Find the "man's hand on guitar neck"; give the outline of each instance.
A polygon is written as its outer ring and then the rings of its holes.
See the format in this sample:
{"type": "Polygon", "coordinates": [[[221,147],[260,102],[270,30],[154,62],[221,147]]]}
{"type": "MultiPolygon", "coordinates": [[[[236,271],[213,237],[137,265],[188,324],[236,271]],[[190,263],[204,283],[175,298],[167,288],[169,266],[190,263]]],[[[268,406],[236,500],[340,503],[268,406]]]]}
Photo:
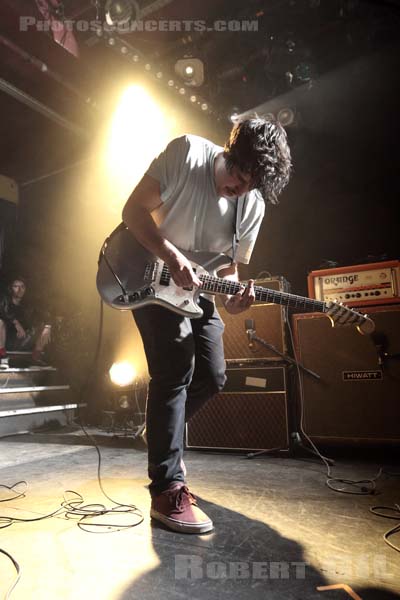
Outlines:
{"type": "Polygon", "coordinates": [[[237,314],[242,312],[248,309],[253,303],[255,299],[254,284],[254,280],[249,280],[248,285],[236,294],[228,298],[225,303],[225,307],[227,311],[231,314],[237,314]]]}

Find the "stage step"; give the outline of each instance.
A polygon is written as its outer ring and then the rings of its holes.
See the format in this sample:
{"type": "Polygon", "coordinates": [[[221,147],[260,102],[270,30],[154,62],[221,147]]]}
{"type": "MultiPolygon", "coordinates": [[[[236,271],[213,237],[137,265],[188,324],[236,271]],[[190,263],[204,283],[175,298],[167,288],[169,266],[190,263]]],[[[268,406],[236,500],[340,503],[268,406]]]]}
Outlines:
{"type": "Polygon", "coordinates": [[[0,368],[0,435],[10,435],[26,431],[32,431],[45,428],[50,422],[53,428],[57,423],[61,426],[71,424],[75,416],[78,405],[73,395],[69,385],[62,381],[57,369],[52,366],[29,366],[30,353],[20,353],[16,358],[14,353],[7,361],[2,361],[0,368]]]}
{"type": "Polygon", "coordinates": [[[50,366],[46,367],[40,367],[32,366],[34,367],[14,368],[10,368],[0,367],[0,388],[11,387],[26,387],[38,385],[42,386],[56,384],[60,378],[56,368],[50,366]]]}

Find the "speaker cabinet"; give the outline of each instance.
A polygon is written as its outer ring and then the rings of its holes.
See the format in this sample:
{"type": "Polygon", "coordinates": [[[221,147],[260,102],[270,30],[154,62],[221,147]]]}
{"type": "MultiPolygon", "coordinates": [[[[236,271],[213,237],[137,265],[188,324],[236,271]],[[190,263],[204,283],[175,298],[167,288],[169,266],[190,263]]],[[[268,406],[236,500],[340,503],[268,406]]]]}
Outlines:
{"type": "MultiPolygon", "coordinates": [[[[225,357],[227,360],[240,359],[254,360],[263,359],[280,361],[282,360],[276,353],[255,341],[249,346],[245,323],[248,318],[253,320],[257,335],[273,346],[282,353],[287,353],[287,348],[285,334],[285,309],[280,305],[268,303],[255,303],[246,312],[235,315],[229,314],[222,306],[218,306],[218,310],[225,325],[224,340],[225,357]]],[[[256,280],[255,284],[278,291],[288,291],[290,284],[282,277],[256,280]]]]}
{"type": "Polygon", "coordinates": [[[288,449],[289,441],[287,401],[286,370],[285,366],[227,368],[227,382],[223,392],[210,399],[192,418],[186,427],[186,447],[200,449],[243,450],[288,449]]]}
{"type": "Polygon", "coordinates": [[[354,328],[332,328],[329,318],[319,314],[293,315],[295,349],[298,360],[306,367],[321,376],[319,381],[301,370],[301,378],[304,397],[304,430],[316,442],[370,444],[400,443],[400,306],[380,307],[369,307],[368,313],[375,323],[377,330],[370,336],[363,336],[354,328]]]}

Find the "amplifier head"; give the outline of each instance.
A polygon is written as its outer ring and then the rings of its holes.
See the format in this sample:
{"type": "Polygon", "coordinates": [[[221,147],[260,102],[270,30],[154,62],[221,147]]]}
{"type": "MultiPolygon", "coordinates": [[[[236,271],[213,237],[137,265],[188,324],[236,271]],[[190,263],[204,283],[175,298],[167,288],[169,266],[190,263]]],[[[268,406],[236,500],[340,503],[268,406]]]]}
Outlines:
{"type": "Polygon", "coordinates": [[[377,263],[372,263],[321,270],[312,271],[308,277],[308,292],[310,297],[326,302],[333,301],[342,302],[349,306],[366,306],[386,304],[393,304],[400,301],[400,261],[388,261],[377,263]]]}

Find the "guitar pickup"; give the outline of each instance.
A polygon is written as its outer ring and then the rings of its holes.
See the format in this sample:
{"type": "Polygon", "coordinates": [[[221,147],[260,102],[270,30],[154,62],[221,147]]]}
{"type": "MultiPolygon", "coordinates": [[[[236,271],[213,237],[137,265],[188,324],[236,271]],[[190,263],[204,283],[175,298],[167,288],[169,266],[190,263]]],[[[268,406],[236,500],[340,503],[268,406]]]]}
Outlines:
{"type": "Polygon", "coordinates": [[[156,280],[158,268],[158,264],[157,262],[153,262],[146,265],[143,279],[144,279],[145,282],[152,283],[156,280]]]}

